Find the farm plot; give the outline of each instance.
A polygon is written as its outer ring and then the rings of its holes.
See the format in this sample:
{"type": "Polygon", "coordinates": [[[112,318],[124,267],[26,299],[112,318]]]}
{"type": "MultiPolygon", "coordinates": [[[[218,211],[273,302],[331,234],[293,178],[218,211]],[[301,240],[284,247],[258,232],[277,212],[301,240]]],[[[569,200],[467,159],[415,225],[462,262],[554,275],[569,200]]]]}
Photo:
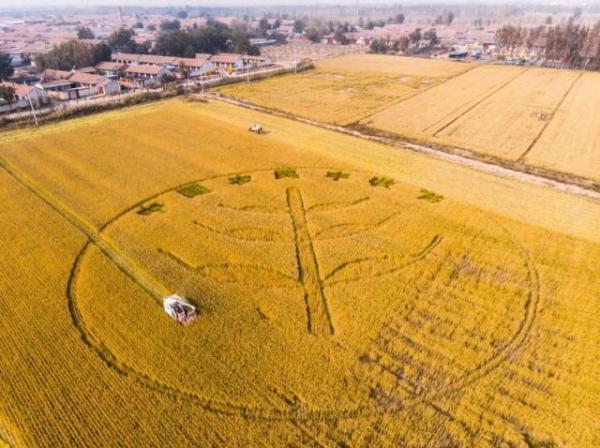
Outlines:
{"type": "Polygon", "coordinates": [[[421,139],[429,139],[439,131],[495,93],[523,73],[524,68],[509,66],[481,66],[422,93],[383,110],[371,116],[363,118],[360,123],[370,127],[412,138],[421,139]]]}
{"type": "Polygon", "coordinates": [[[289,445],[378,446],[476,446],[556,443],[567,446],[597,446],[600,399],[596,381],[599,335],[594,330],[600,282],[595,272],[600,261],[599,206],[595,202],[481,173],[295,122],[220,103],[193,103],[176,100],[80,119],[27,134],[20,131],[2,136],[0,161],[27,174],[21,180],[0,169],[0,291],[0,356],[8,360],[0,370],[0,435],[14,446],[109,445],[136,446],[285,446],[289,445]],[[63,218],[59,210],[68,208],[169,290],[185,296],[198,307],[199,315],[190,327],[178,327],[133,276],[120,269],[103,250],[63,218]],[[261,122],[269,132],[262,137],[245,131],[248,123],[261,122]]]}
{"type": "Polygon", "coordinates": [[[546,127],[546,122],[550,120],[562,102],[579,78],[580,74],[572,71],[563,71],[536,69],[527,71],[477,106],[435,133],[434,140],[446,144],[460,147],[503,158],[516,160],[524,153],[546,127]]]}
{"type": "Polygon", "coordinates": [[[600,75],[593,73],[585,73],[574,87],[563,103],[556,112],[551,122],[541,137],[524,158],[526,163],[566,172],[593,179],[600,180],[600,75]]]}
{"type": "Polygon", "coordinates": [[[344,57],[322,60],[315,63],[316,69],[299,74],[272,78],[255,83],[230,85],[218,89],[224,94],[243,99],[271,108],[280,110],[320,121],[335,123],[344,125],[358,120],[365,115],[385,107],[391,103],[412,96],[468,69],[469,65],[443,61],[376,55],[354,55],[344,57]]]}

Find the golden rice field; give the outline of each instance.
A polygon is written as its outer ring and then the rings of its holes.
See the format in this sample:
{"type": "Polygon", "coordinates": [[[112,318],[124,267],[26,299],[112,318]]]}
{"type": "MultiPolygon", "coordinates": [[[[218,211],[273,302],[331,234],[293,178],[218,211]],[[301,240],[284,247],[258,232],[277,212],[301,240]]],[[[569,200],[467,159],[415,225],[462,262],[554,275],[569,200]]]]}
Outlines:
{"type": "Polygon", "coordinates": [[[362,54],[315,61],[315,69],[302,73],[270,78],[259,83],[241,84],[232,84],[218,89],[224,94],[244,99],[272,108],[318,120],[344,125],[355,122],[367,114],[376,112],[395,102],[411,97],[469,69],[470,65],[434,60],[401,58],[392,58],[382,55],[366,55],[362,54]]]}
{"type": "Polygon", "coordinates": [[[599,334],[597,327],[600,250],[600,202],[480,172],[462,166],[223,103],[171,100],[0,135],[0,308],[4,317],[0,320],[0,446],[421,446],[597,446],[600,442],[599,334]],[[199,317],[189,327],[179,327],[157,304],[156,290],[180,293],[198,306],[199,317]],[[246,131],[249,122],[262,123],[269,133],[259,136],[246,131]]]}
{"type": "Polygon", "coordinates": [[[594,73],[509,66],[471,65],[445,61],[375,55],[361,55],[320,61],[316,69],[296,75],[271,79],[255,83],[234,85],[220,88],[222,94],[320,121],[345,125],[355,124],[407,138],[471,152],[600,181],[600,142],[598,135],[600,76],[594,73]],[[418,82],[409,89],[397,90],[401,79],[410,79],[418,82]],[[376,89],[371,82],[374,78],[381,79],[376,89]]]}

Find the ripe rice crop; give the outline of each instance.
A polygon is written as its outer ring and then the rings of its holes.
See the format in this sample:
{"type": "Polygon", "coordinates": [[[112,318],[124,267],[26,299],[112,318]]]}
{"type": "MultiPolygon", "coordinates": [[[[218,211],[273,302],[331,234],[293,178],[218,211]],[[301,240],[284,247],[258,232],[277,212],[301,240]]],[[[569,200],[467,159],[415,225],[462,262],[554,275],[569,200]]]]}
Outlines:
{"type": "Polygon", "coordinates": [[[0,226],[0,307],[4,316],[0,321],[0,439],[16,446],[314,446],[522,446],[551,443],[561,446],[597,446],[600,399],[597,381],[598,334],[596,324],[600,256],[599,205],[593,201],[485,173],[288,120],[220,103],[173,100],[39,128],[36,132],[17,131],[0,136],[0,226]],[[130,269],[136,269],[197,305],[198,318],[187,328],[173,322],[130,269]],[[110,246],[131,260],[128,270],[112,259],[110,246]],[[247,132],[248,123],[259,123],[269,132],[260,136],[247,132]],[[78,221],[93,229],[83,233],[78,221]]]}
{"type": "Polygon", "coordinates": [[[327,122],[346,124],[357,121],[366,114],[385,107],[390,103],[407,98],[433,86],[469,68],[466,64],[378,55],[354,55],[322,60],[315,63],[316,69],[301,74],[270,78],[262,82],[246,84],[233,84],[218,89],[224,94],[249,100],[264,106],[327,122]]]}

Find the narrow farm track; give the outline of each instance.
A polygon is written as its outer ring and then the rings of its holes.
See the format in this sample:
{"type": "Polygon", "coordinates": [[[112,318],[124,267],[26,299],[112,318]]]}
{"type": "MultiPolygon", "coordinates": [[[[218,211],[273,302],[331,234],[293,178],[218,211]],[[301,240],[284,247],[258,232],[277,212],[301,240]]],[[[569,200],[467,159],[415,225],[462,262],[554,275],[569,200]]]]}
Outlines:
{"type": "Polygon", "coordinates": [[[395,136],[372,135],[357,129],[330,124],[301,117],[281,111],[267,108],[250,102],[242,101],[219,94],[210,93],[196,96],[203,99],[207,98],[231,104],[252,110],[292,120],[348,135],[402,149],[424,154],[483,172],[536,185],[548,187],[561,192],[600,201],[600,190],[592,185],[590,179],[582,179],[560,173],[552,173],[560,176],[538,174],[537,172],[531,172],[531,166],[515,163],[501,165],[480,157],[476,154],[457,148],[444,147],[439,145],[429,145],[395,136]]]}
{"type": "Polygon", "coordinates": [[[106,238],[101,235],[94,225],[78,214],[57,198],[39,185],[26,174],[0,156],[0,167],[69,222],[84,234],[96,246],[125,274],[145,290],[162,306],[162,298],[169,294],[169,289],[153,277],[106,238]]]}

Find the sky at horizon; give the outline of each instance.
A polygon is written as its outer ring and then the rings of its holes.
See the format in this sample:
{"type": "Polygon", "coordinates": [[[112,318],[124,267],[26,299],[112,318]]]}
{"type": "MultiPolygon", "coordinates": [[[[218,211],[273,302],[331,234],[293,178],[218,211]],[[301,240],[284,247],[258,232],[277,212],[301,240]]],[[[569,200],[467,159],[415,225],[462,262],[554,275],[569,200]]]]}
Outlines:
{"type": "Polygon", "coordinates": [[[151,7],[186,6],[184,5],[214,7],[220,6],[251,7],[257,6],[300,5],[308,6],[312,4],[333,5],[385,5],[400,4],[409,5],[420,4],[509,4],[524,3],[554,5],[583,5],[598,4],[600,0],[591,1],[579,0],[567,0],[553,1],[531,0],[510,1],[504,0],[411,0],[407,1],[387,0],[312,0],[305,1],[299,0],[257,0],[250,2],[246,0],[204,0],[200,1],[180,0],[26,0],[17,3],[13,0],[0,0],[0,9],[21,9],[24,13],[27,9],[38,8],[78,8],[105,6],[110,7],[122,6],[151,7]]]}

